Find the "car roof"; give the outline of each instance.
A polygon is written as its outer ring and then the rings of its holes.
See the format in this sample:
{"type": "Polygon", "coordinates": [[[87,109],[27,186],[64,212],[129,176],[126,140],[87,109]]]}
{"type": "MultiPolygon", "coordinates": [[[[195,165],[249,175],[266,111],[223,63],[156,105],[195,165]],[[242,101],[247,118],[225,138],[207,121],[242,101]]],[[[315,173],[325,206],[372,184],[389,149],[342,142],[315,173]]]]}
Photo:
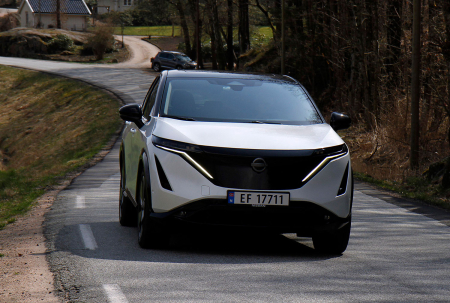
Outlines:
{"type": "Polygon", "coordinates": [[[168,53],[175,54],[179,54],[186,55],[184,53],[175,51],[170,51],[162,50],[164,51],[160,51],[160,53],[168,53]]]}
{"type": "Polygon", "coordinates": [[[205,70],[168,70],[162,72],[166,74],[166,78],[216,78],[243,79],[266,80],[285,82],[298,83],[296,80],[288,76],[284,76],[276,74],[255,73],[243,72],[217,71],[205,70]]]}

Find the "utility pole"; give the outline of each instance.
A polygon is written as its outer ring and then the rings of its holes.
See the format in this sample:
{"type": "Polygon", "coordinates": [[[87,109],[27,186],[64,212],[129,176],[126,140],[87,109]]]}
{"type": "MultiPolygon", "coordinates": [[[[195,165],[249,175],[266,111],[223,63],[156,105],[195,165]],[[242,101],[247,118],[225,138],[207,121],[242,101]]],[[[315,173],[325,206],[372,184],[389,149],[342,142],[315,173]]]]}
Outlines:
{"type": "Polygon", "coordinates": [[[281,38],[282,42],[281,53],[281,75],[284,75],[285,73],[285,0],[282,0],[282,17],[281,32],[282,36],[281,38]]]}
{"type": "Polygon", "coordinates": [[[413,169],[417,169],[419,165],[419,116],[420,94],[421,93],[420,86],[420,68],[421,48],[420,41],[421,19],[421,0],[414,0],[413,5],[413,32],[412,55],[412,69],[411,92],[411,127],[410,150],[410,167],[413,169]]]}

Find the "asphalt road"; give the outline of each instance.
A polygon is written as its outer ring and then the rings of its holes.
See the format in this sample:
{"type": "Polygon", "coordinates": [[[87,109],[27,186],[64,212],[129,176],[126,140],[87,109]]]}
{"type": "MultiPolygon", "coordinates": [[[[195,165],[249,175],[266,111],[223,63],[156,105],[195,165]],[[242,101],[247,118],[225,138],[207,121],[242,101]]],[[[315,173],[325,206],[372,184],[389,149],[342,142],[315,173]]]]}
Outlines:
{"type": "MultiPolygon", "coordinates": [[[[268,236],[256,233],[236,235],[206,233],[202,234],[188,234],[182,231],[172,237],[170,247],[164,250],[143,250],[137,245],[137,229],[121,227],[118,222],[118,202],[119,180],[118,149],[117,144],[104,160],[81,175],[65,190],[60,193],[45,221],[45,231],[49,247],[48,260],[59,284],[65,291],[66,298],[72,302],[372,302],[450,302],[450,214],[430,207],[387,196],[363,184],[357,184],[354,198],[353,225],[349,247],[343,255],[336,257],[316,254],[309,239],[298,238],[293,235],[268,236]]],[[[13,65],[42,70],[77,78],[111,89],[120,95],[128,102],[141,102],[155,74],[145,70],[115,68],[0,57],[0,64],[13,65]]]]}

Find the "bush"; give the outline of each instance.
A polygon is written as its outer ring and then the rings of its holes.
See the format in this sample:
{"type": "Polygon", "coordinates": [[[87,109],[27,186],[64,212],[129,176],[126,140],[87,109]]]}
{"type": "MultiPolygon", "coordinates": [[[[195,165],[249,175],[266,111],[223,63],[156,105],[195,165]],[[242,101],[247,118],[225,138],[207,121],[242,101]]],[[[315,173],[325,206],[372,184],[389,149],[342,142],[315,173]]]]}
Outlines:
{"type": "Polygon", "coordinates": [[[0,18],[0,32],[5,31],[7,31],[18,26],[20,23],[19,19],[19,15],[16,13],[9,13],[1,17],[0,18]]]}
{"type": "Polygon", "coordinates": [[[108,50],[110,51],[114,50],[114,35],[113,37],[114,28],[109,24],[102,23],[100,22],[96,22],[96,25],[93,31],[93,35],[89,38],[87,43],[85,45],[82,52],[87,52],[90,47],[95,55],[97,60],[102,60],[104,55],[108,50]]]}
{"type": "Polygon", "coordinates": [[[58,34],[58,35],[49,41],[48,46],[49,50],[54,53],[62,51],[71,50],[74,45],[74,43],[72,39],[66,35],[62,34],[58,34]]]}

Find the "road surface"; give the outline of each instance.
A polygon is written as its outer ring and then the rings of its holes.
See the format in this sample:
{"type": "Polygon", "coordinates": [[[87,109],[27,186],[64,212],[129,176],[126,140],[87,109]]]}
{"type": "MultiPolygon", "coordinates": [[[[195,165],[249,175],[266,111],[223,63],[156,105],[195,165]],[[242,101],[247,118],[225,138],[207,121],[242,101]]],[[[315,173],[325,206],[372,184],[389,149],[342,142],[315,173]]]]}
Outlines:
{"type": "MultiPolygon", "coordinates": [[[[48,260],[59,284],[65,291],[66,298],[73,302],[420,302],[448,302],[450,297],[450,217],[448,213],[427,206],[389,197],[363,184],[356,184],[354,199],[353,225],[349,247],[343,255],[335,257],[316,254],[310,239],[298,238],[293,234],[272,236],[257,233],[238,235],[216,234],[186,234],[181,231],[173,236],[169,248],[164,250],[143,250],[137,245],[137,229],[120,226],[118,222],[118,198],[119,184],[118,143],[104,160],[81,175],[67,188],[60,193],[45,221],[45,232],[49,248],[48,260]]],[[[116,65],[109,67],[0,57],[0,64],[11,65],[46,71],[83,80],[114,91],[127,102],[141,102],[149,86],[156,74],[148,70],[116,65]]]]}

